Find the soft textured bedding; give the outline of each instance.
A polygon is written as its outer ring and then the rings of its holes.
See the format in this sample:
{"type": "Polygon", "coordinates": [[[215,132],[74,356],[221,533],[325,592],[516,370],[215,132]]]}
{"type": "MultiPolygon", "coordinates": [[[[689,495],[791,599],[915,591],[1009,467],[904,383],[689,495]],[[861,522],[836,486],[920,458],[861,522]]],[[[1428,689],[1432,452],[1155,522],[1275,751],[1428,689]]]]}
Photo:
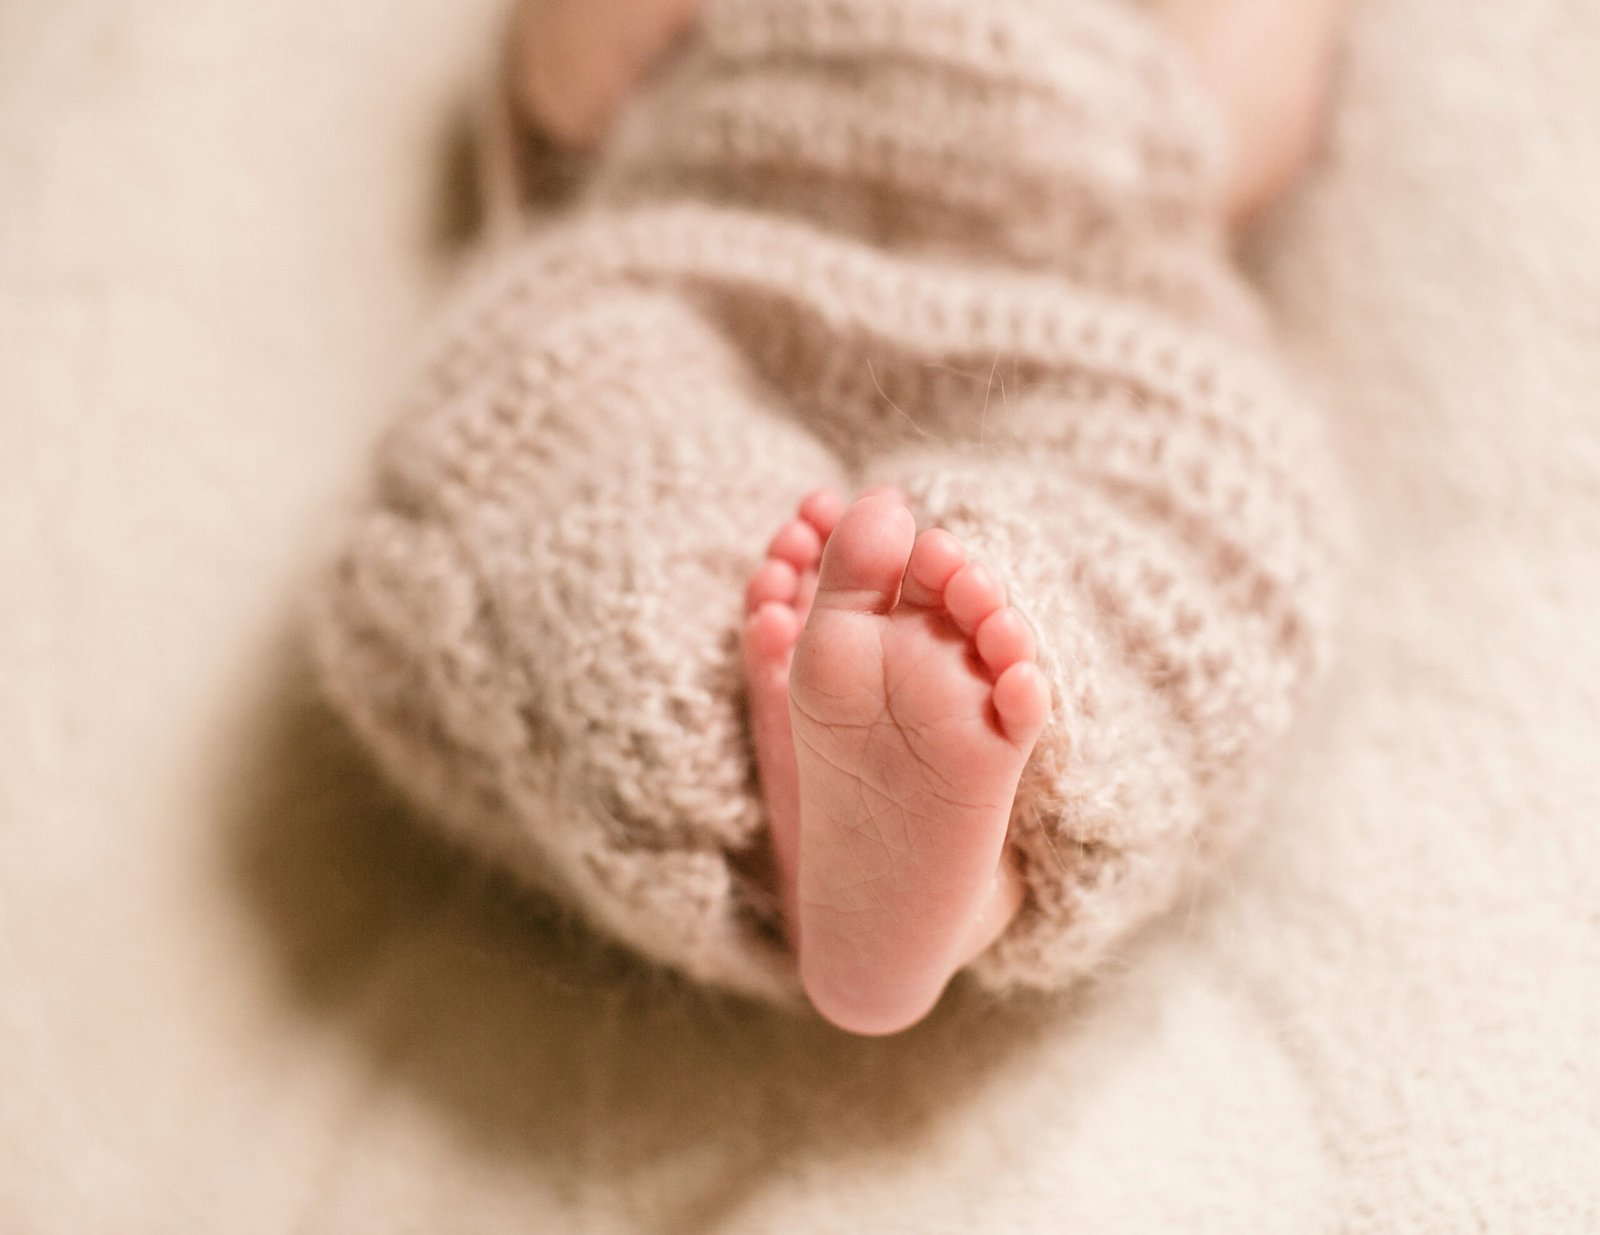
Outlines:
{"type": "Polygon", "coordinates": [[[1071,1003],[1029,1002],[1002,1013],[970,993],[905,1038],[871,1043],[672,983],[562,926],[412,829],[309,690],[292,604],[330,535],[467,228],[460,115],[497,16],[491,3],[218,6],[23,0],[0,9],[0,840],[0,1220],[7,1231],[912,1231],[1591,1232],[1600,1222],[1600,800],[1592,765],[1600,734],[1600,230],[1599,11],[1573,2],[1463,9],[1435,0],[1358,5],[1335,124],[1313,181],[1253,239],[1249,256],[1302,371],[1332,408],[1341,464],[1357,477],[1363,563],[1347,599],[1341,670],[1298,735],[1261,841],[1220,885],[1159,926],[1071,1003]]]}

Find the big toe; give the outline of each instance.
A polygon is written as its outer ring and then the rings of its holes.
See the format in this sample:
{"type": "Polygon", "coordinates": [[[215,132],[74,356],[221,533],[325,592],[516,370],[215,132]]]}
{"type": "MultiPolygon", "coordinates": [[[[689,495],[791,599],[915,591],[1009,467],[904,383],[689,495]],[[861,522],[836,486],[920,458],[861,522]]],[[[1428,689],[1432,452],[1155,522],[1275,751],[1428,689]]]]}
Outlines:
{"type": "Polygon", "coordinates": [[[856,501],[845,511],[830,536],[822,558],[815,603],[818,608],[885,613],[895,604],[915,539],[915,520],[901,497],[894,493],[868,495],[856,501]]]}

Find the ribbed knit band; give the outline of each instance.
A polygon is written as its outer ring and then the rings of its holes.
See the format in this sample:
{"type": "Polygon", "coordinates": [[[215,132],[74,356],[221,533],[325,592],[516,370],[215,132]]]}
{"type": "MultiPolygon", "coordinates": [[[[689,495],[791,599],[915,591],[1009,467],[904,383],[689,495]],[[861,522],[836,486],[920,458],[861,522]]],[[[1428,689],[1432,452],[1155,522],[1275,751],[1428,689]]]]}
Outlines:
{"type": "Polygon", "coordinates": [[[317,596],[313,632],[327,690],[393,777],[460,838],[565,900],[607,933],[702,980],[779,999],[795,994],[793,964],[776,939],[762,812],[746,731],[737,649],[741,589],[767,538],[806,489],[858,480],[904,484],[924,521],[951,528],[1003,577],[1037,630],[1058,707],[1025,777],[1011,828],[1031,895],[1014,928],[974,968],[992,986],[1060,986],[1096,964],[1115,940],[1172,902],[1183,882],[1244,829],[1258,772],[1316,671],[1331,604],[1321,465],[1312,424],[1264,356],[1260,317],[1225,261],[1213,199],[1212,122],[1173,54],[1140,15],[1104,0],[712,0],[693,46],[631,109],[570,216],[484,257],[443,329],[439,350],[382,455],[376,499],[317,596]]]}

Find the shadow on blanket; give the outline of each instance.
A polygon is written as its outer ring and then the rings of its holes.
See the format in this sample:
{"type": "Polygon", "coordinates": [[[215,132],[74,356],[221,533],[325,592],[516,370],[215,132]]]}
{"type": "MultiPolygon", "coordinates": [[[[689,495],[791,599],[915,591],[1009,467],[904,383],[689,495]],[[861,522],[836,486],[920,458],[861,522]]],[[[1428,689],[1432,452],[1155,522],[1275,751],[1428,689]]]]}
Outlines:
{"type": "MultiPolygon", "coordinates": [[[[297,1014],[338,1025],[370,1059],[370,1081],[353,1105],[374,1109],[394,1085],[420,1092],[473,1153],[514,1159],[519,1170],[547,1172],[553,1185],[583,1176],[611,1180],[620,1195],[649,1200],[669,1230],[704,1230],[733,1215],[765,1175],[889,1142],[920,1140],[935,1120],[956,1119],[985,1079],[1073,1009],[1043,1001],[998,1008],[973,991],[955,990],[935,1016],[910,1033],[888,1040],[853,1039],[821,1023],[701,991],[633,960],[424,833],[379,782],[340,725],[317,701],[302,653],[287,639],[266,661],[255,704],[224,737],[240,760],[222,783],[223,860],[245,910],[260,927],[265,975],[297,1014]]],[[[348,1115],[352,1138],[362,1136],[363,1110],[348,1115]]]]}

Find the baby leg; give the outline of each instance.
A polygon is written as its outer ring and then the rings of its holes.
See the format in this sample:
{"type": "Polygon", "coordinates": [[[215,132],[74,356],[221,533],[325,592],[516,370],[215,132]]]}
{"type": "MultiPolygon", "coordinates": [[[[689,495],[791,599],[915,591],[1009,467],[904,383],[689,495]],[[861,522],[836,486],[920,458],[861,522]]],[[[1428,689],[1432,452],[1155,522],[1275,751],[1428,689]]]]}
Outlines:
{"type": "Polygon", "coordinates": [[[1348,0],[1160,0],[1161,18],[1190,52],[1197,76],[1220,107],[1229,132],[1229,154],[1223,182],[1223,207],[1230,220],[1238,224],[1258,212],[1288,187],[1305,164],[1321,124],[1335,46],[1348,0]]]}
{"type": "Polygon", "coordinates": [[[1094,966],[1109,941],[1170,901],[1178,885],[1240,828],[1259,764],[1312,673],[1326,608],[1324,547],[1306,517],[1300,482],[1277,473],[1271,450],[1246,463],[1231,444],[1197,455],[1194,430],[1179,428],[1140,476],[1125,467],[1147,426],[1129,425],[1110,438],[1084,432],[1082,452],[1050,437],[1066,417],[1092,423],[1096,409],[1051,409],[1034,400],[1017,409],[1049,464],[1022,457],[889,459],[883,466],[943,528],[914,536],[911,516],[899,496],[863,499],[847,510],[829,536],[789,682],[799,803],[797,925],[801,974],[813,1003],[831,1020],[856,1032],[890,1033],[921,1019],[951,976],[1004,932],[997,949],[977,962],[997,984],[1064,977],[1094,966]],[[1026,921],[1010,922],[1024,895],[1001,849],[1009,831],[1027,883],[1026,921]]]}
{"type": "MultiPolygon", "coordinates": [[[[1189,47],[1197,74],[1220,105],[1230,131],[1231,158],[1225,183],[1224,209],[1234,222],[1247,219],[1284,191],[1307,159],[1319,123],[1336,39],[1348,0],[1158,0],[1158,10],[1170,30],[1189,47]]],[[[515,49],[517,87],[528,115],[548,134],[571,145],[590,145],[600,137],[629,90],[653,62],[692,21],[704,0],[523,0],[515,49]]]]}
{"type": "Polygon", "coordinates": [[[703,0],[522,0],[517,13],[511,71],[518,100],[530,120],[545,134],[568,146],[589,147],[601,138],[630,90],[692,21],[703,0]]]}
{"type": "Polygon", "coordinates": [[[1020,913],[973,967],[991,985],[1061,985],[1091,967],[1120,933],[1171,902],[1177,879],[1231,830],[1238,792],[1305,681],[1322,613],[1303,457],[1284,458],[1277,394],[1230,381],[1260,343],[1254,312],[1221,263],[1209,153],[1190,83],[1126,5],[1108,2],[829,0],[795,24],[787,0],[727,0],[706,10],[697,45],[618,128],[569,227],[493,256],[410,420],[388,445],[377,499],[321,597],[318,645],[329,689],[399,782],[477,849],[559,894],[616,937],[705,981],[782,998],[798,986],[779,942],[741,688],[741,625],[779,863],[792,871],[800,950],[814,989],[859,1027],[882,1030],[915,1018],[958,960],[999,928],[960,921],[1003,907],[1002,816],[1028,893],[1020,913]],[[840,696],[839,665],[876,670],[882,734],[914,738],[929,712],[956,718],[977,797],[946,817],[910,759],[961,772],[948,746],[882,743],[851,767],[824,740],[853,719],[811,697],[809,746],[824,753],[780,792],[777,690],[813,569],[823,594],[794,653],[795,696],[840,696]],[[812,433],[869,478],[902,481],[921,520],[957,535],[918,555],[899,506],[880,500],[816,538],[819,562],[789,562],[795,591],[739,602],[762,541],[807,487],[838,481],[842,468],[812,433]],[[789,861],[783,835],[837,837],[874,788],[910,823],[965,818],[976,826],[903,829],[940,904],[869,905],[878,953],[852,957],[845,917],[872,883],[866,832],[815,861],[789,861]],[[1005,363],[1014,398],[952,398],[951,382],[1005,363]],[[997,575],[966,590],[939,576],[958,547],[997,575]],[[1050,686],[1054,707],[1030,758],[1026,753],[1037,695],[1031,664],[1050,686]],[[998,581],[1039,637],[1036,649],[1014,614],[986,635],[979,610],[1006,611],[998,581]],[[890,705],[901,647],[928,652],[890,705]],[[898,964],[889,1007],[856,1006],[898,964]],[[1000,690],[1014,665],[1027,691],[1000,690]]]}
{"type": "Polygon", "coordinates": [[[1325,480],[1288,395],[1217,369],[1221,397],[1157,403],[1079,400],[1043,391],[1022,395],[989,422],[989,448],[960,458],[928,451],[881,461],[881,474],[902,484],[926,522],[947,529],[996,575],[1037,636],[1037,663],[1049,684],[1054,708],[1026,769],[1010,821],[1010,839],[1028,886],[1017,921],[975,965],[992,985],[1062,981],[1097,965],[1108,943],[1172,901],[1178,890],[1245,829],[1265,762],[1320,664],[1331,604],[1332,549],[1323,516],[1325,480]]]}
{"type": "Polygon", "coordinates": [[[385,445],[374,499],[316,597],[315,644],[326,687],[392,777],[460,839],[577,908],[604,932],[703,981],[783,999],[797,990],[771,894],[763,813],[752,767],[740,659],[741,591],[761,552],[749,529],[777,523],[808,486],[842,479],[832,454],[773,408],[729,344],[674,295],[562,279],[559,247],[504,254],[455,321],[415,407],[385,445]]]}
{"type": "MultiPolygon", "coordinates": [[[[1028,665],[997,698],[1034,676],[1032,636],[995,581],[970,564],[958,575],[952,604],[929,592],[927,546],[957,566],[964,546],[946,533],[926,534],[914,555],[904,512],[861,504],[828,550],[842,562],[866,553],[866,574],[845,586],[870,598],[869,613],[840,622],[821,605],[801,639],[791,682],[798,764],[763,756],[763,777],[798,802],[797,859],[789,865],[790,919],[809,993],[822,1011],[851,1029],[885,1033],[919,1019],[948,978],[1002,931],[1022,898],[1013,869],[999,851],[1022,765],[984,758],[981,734],[965,734],[963,720],[997,710],[988,693],[1014,661],[1028,665]],[[890,692],[887,674],[914,653],[921,690],[890,692]],[[884,637],[863,654],[852,629],[874,629],[884,637]],[[837,701],[847,677],[851,702],[837,701]]],[[[1163,517],[1129,518],[1098,489],[1107,464],[1093,450],[1126,451],[1131,444],[1102,436],[1077,462],[1089,477],[1032,476],[1022,453],[1012,462],[933,464],[926,479],[950,498],[936,474],[959,475],[963,502],[994,503],[998,526],[1015,516],[1007,483],[1040,484],[1025,544],[996,542],[969,509],[962,524],[971,545],[998,557],[1058,563],[1059,572],[1102,579],[1072,610],[1047,612],[1046,665],[1099,664],[1090,697],[1073,680],[1054,680],[1057,697],[1119,698],[1114,719],[1128,748],[1119,756],[1083,738],[1094,722],[1074,718],[1084,750],[1069,764],[1084,774],[1090,753],[1145,764],[1143,769],[1099,768],[1104,792],[1182,832],[1197,828],[1209,790],[1185,785],[1184,751],[1199,741],[1198,757],[1231,770],[1238,758],[1199,724],[1208,706],[1261,722],[1286,701],[1258,682],[1256,696],[1183,701],[1177,713],[1137,668],[1157,651],[1182,659],[1176,636],[1140,633],[1150,645],[1106,655],[1098,626],[1122,639],[1121,621],[1103,607],[1157,608],[1169,598],[1147,597],[1127,572],[1159,570],[1163,588],[1196,569],[1185,528],[1163,526],[1163,517]],[[1112,560],[1085,566],[1081,554],[1097,541],[1112,560]],[[1150,793],[1143,806],[1127,793],[1150,793]]],[[[1245,0],[1175,0],[1167,12],[1218,99],[1233,138],[1220,195],[1234,222],[1277,192],[1306,153],[1318,110],[1338,2],[1319,0],[1264,6],[1245,0]]],[[[809,557],[756,626],[772,649],[767,676],[781,681],[805,607],[787,609],[787,596],[814,579],[822,538],[812,535],[809,557]]],[[[1126,893],[1110,913],[1086,913],[1080,933],[1167,894],[1122,872],[1175,872],[1182,861],[1151,861],[1097,842],[1082,848],[1119,866],[1126,893]]],[[[1207,622],[1211,662],[1248,665],[1251,648],[1236,643],[1241,631],[1262,637],[1227,601],[1207,622]]],[[[1095,411],[1056,406],[1038,414],[1037,429],[1091,419],[1095,411]]],[[[1189,578],[1182,590],[1192,604],[1214,605],[1214,584],[1189,578]]],[[[1236,466],[1201,454],[1183,462],[1199,472],[1236,466]]],[[[1023,724],[1014,730],[1026,759],[1033,735],[1023,724]]],[[[1174,460],[1191,426],[1178,426],[1169,453],[1174,460]]],[[[1010,697],[1031,718],[1033,690],[1010,697]]],[[[1045,592],[1062,592],[1045,565],[1045,592]]],[[[1166,446],[1152,439],[1138,447],[1158,455],[1166,446]]],[[[1307,671],[1303,663],[1284,670],[1289,681],[1307,671]]],[[[1260,547],[1248,543],[1228,551],[1249,556],[1260,547]]],[[[1054,444],[1040,439],[1033,453],[1050,454],[1054,444]]],[[[1050,824],[1034,834],[1054,846],[1050,824]]],[[[1236,532],[1220,519],[1221,542],[1236,532]]]]}

